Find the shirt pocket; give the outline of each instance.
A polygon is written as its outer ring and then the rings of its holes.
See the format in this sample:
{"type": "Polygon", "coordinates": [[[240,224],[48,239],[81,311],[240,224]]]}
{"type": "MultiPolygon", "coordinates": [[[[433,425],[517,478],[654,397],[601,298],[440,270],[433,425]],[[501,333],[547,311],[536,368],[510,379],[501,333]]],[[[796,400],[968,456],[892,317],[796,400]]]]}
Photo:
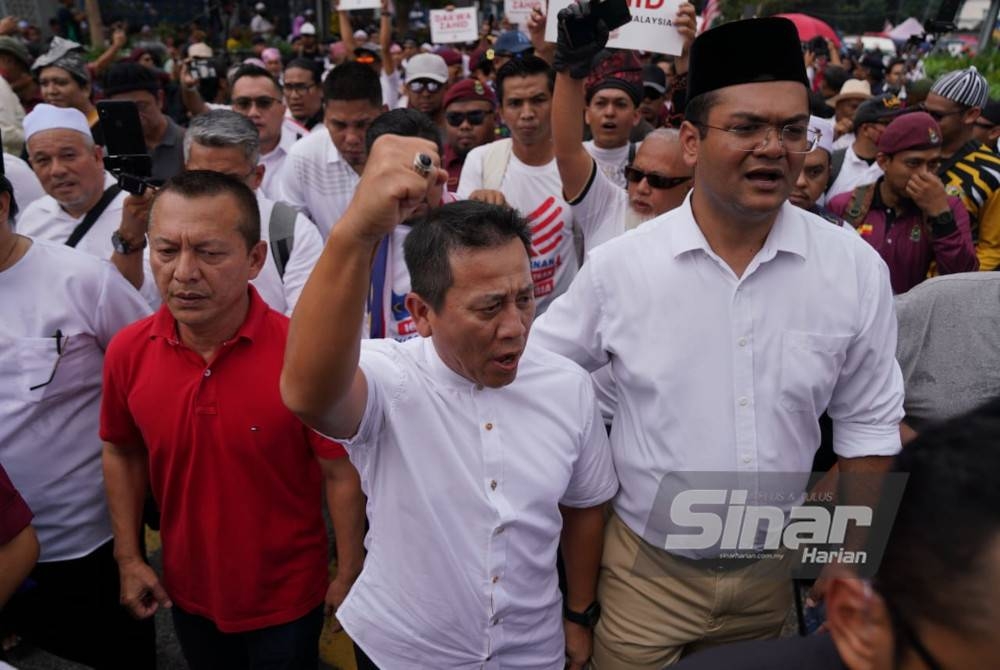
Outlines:
{"type": "Polygon", "coordinates": [[[780,398],[780,404],[786,410],[794,412],[812,412],[818,417],[827,407],[845,360],[851,336],[818,334],[801,331],[785,331],[782,335],[780,398]]]}
{"type": "Polygon", "coordinates": [[[20,338],[15,345],[15,353],[19,378],[19,391],[22,397],[31,402],[47,401],[78,392],[87,387],[99,387],[101,383],[101,356],[91,359],[87,349],[97,350],[92,338],[87,335],[80,334],[61,337],[58,342],[56,337],[36,338],[20,338]]]}

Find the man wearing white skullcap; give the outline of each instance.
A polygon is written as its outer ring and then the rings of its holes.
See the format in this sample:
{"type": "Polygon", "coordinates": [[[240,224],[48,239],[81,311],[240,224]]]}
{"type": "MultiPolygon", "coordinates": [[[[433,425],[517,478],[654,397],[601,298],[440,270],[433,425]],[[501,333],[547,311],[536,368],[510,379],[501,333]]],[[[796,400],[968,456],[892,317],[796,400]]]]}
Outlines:
{"type": "MultiPolygon", "coordinates": [[[[29,237],[47,240],[77,248],[96,257],[112,261],[120,270],[135,260],[133,254],[141,253],[146,245],[145,239],[125,239],[119,232],[126,193],[117,185],[115,178],[104,170],[102,148],[94,143],[86,117],[76,108],[62,108],[42,103],[25,117],[24,125],[27,149],[31,165],[47,195],[31,203],[18,218],[18,232],[29,237]]],[[[139,290],[152,304],[157,302],[155,285],[147,279],[139,290]]]]}
{"type": "Polygon", "coordinates": [[[933,85],[923,107],[939,124],[942,136],[942,164],[938,172],[949,194],[959,196],[968,211],[981,271],[1000,269],[1000,157],[973,138],[975,124],[988,100],[989,88],[987,81],[973,66],[943,74],[933,85]]]}
{"type": "Polygon", "coordinates": [[[845,225],[840,218],[825,209],[826,192],[831,176],[831,157],[833,153],[833,125],[830,120],[812,116],[809,126],[820,131],[820,139],[812,150],[805,157],[802,170],[788,199],[794,205],[818,215],[837,225],[845,225]]]}

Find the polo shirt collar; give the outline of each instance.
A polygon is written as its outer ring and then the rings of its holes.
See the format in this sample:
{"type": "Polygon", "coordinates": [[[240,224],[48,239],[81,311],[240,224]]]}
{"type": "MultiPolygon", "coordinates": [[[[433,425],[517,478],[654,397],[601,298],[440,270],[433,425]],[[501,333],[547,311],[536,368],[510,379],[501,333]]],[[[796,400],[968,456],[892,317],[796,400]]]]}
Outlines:
{"type": "MultiPolygon", "coordinates": [[[[807,250],[806,227],[810,222],[803,220],[805,213],[786,201],[780,209],[763,247],[758,254],[760,261],[764,262],[774,257],[778,251],[792,253],[805,259],[807,250]]],[[[670,223],[661,224],[669,227],[671,232],[670,251],[675,258],[693,250],[700,249],[711,255],[715,255],[695,220],[691,207],[692,194],[690,192],[684,202],[677,210],[676,220],[670,223]]]]}
{"type": "Polygon", "coordinates": [[[442,360],[433,343],[432,337],[421,337],[423,356],[427,363],[428,371],[433,379],[446,387],[459,391],[467,391],[473,389],[477,385],[454,371],[442,360]]]}
{"type": "Polygon", "coordinates": [[[324,128],[323,131],[325,136],[325,140],[327,144],[327,163],[330,164],[341,162],[341,157],[330,136],[328,129],[324,128]]]}
{"type": "Polygon", "coordinates": [[[286,154],[289,152],[299,138],[299,135],[295,133],[292,129],[283,124],[278,145],[277,148],[279,148],[286,154]]]}
{"type": "MultiPolygon", "coordinates": [[[[250,301],[247,316],[235,335],[230,341],[245,339],[251,342],[255,340],[269,308],[260,296],[254,286],[248,284],[248,290],[250,301]]],[[[161,338],[176,346],[180,342],[175,320],[165,301],[154,315],[150,334],[155,338],[161,338]]]]}

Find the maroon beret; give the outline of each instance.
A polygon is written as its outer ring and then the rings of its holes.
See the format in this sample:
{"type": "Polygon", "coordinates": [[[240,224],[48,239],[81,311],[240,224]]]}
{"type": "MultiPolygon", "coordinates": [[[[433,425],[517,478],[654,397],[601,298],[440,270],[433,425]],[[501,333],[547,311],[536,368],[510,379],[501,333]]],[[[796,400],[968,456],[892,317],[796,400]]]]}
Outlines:
{"type": "Polygon", "coordinates": [[[922,150],[942,147],[942,135],[939,125],[930,114],[920,111],[903,114],[892,120],[880,137],[877,148],[881,152],[888,155],[893,155],[903,151],[916,150],[922,150]]]}
{"type": "Polygon", "coordinates": [[[462,54],[454,49],[446,48],[438,51],[438,55],[442,57],[448,66],[458,65],[462,64],[462,54]]]}
{"type": "Polygon", "coordinates": [[[443,102],[443,107],[447,108],[451,103],[460,101],[479,100],[487,102],[495,109],[497,105],[497,101],[493,92],[489,87],[484,85],[478,79],[468,78],[460,81],[450,87],[445,96],[443,102]]]}

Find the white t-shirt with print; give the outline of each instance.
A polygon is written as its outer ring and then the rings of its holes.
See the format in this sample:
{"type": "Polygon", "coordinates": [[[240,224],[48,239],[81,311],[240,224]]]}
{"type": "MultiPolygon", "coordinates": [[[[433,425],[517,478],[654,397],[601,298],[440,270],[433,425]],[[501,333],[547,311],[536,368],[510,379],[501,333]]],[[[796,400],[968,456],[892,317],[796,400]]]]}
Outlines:
{"type": "MultiPolygon", "coordinates": [[[[629,142],[617,148],[607,149],[598,147],[592,139],[584,143],[585,150],[593,157],[601,171],[610,181],[623,189],[628,186],[623,172],[629,161],[630,149],[633,145],[629,142]]],[[[635,151],[640,144],[635,144],[635,151]]]]}

